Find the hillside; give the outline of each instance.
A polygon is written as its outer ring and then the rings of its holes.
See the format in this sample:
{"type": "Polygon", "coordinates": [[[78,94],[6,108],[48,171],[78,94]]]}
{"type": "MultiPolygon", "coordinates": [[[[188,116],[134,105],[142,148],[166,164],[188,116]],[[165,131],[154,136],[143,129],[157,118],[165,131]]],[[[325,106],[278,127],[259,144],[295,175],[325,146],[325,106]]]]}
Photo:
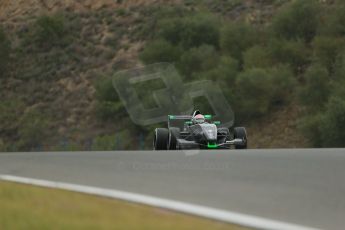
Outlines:
{"type": "MultiPolygon", "coordinates": [[[[0,17],[4,33],[10,46],[8,62],[0,78],[0,94],[2,101],[0,108],[0,149],[12,150],[39,149],[116,149],[150,148],[150,127],[138,127],[130,121],[123,110],[112,107],[113,114],[101,109],[99,101],[102,97],[97,90],[102,90],[102,82],[116,71],[144,65],[139,56],[154,37],[154,31],[161,18],[168,17],[163,14],[165,8],[180,9],[185,15],[189,12],[208,12],[221,18],[224,23],[242,20],[250,24],[266,25],[277,11],[289,1],[220,1],[216,4],[212,1],[200,1],[120,0],[80,1],[66,0],[62,1],[52,0],[3,0],[0,4],[0,17]],[[131,142],[139,143],[134,146],[131,142]]],[[[241,121],[248,128],[251,147],[306,147],[308,142],[297,129],[297,121],[303,109],[292,99],[280,106],[272,107],[263,117],[241,121]]]]}

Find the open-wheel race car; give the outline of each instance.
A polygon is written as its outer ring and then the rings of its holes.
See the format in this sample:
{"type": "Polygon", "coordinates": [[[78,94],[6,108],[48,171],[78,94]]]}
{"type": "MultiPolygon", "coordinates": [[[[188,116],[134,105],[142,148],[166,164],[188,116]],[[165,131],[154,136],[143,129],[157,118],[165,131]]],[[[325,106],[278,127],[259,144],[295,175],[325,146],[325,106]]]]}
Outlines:
{"type": "Polygon", "coordinates": [[[153,146],[155,150],[167,150],[190,149],[230,149],[234,147],[236,149],[247,149],[247,135],[244,127],[236,127],[230,130],[229,128],[224,127],[220,127],[220,121],[212,121],[212,115],[203,115],[197,110],[191,115],[168,115],[168,128],[155,128],[154,135],[153,146]]]}

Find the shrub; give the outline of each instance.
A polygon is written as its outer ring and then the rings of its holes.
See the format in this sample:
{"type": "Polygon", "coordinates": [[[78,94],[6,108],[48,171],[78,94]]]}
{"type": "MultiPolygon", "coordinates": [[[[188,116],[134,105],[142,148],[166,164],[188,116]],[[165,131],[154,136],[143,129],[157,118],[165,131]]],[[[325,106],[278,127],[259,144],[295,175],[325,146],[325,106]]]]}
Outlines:
{"type": "Polygon", "coordinates": [[[2,28],[0,26],[0,78],[5,75],[9,60],[10,50],[10,43],[2,28]]]}
{"type": "Polygon", "coordinates": [[[101,101],[96,103],[96,114],[99,119],[103,121],[107,121],[114,120],[119,117],[124,115],[123,105],[121,102],[101,101]]]}
{"type": "Polygon", "coordinates": [[[267,113],[271,103],[274,94],[273,90],[273,84],[272,79],[267,70],[261,69],[256,68],[247,70],[239,74],[236,80],[236,93],[238,97],[239,104],[236,106],[239,111],[236,112],[240,114],[249,117],[255,116],[259,116],[267,113]]]}
{"type": "Polygon", "coordinates": [[[127,12],[125,8],[117,8],[119,9],[115,9],[117,10],[115,11],[118,16],[124,16],[128,13],[127,12]]]}
{"type": "Polygon", "coordinates": [[[345,50],[343,50],[337,57],[334,66],[334,75],[332,76],[336,81],[340,81],[344,82],[345,78],[345,50]]]}
{"type": "Polygon", "coordinates": [[[163,20],[159,23],[158,28],[159,26],[158,33],[158,37],[162,38],[167,41],[174,45],[178,45],[181,42],[182,38],[182,32],[184,29],[183,20],[179,18],[172,18],[174,19],[167,20],[163,20]]]}
{"type": "MultiPolygon", "coordinates": [[[[132,86],[136,93],[139,99],[141,104],[144,108],[145,109],[150,109],[155,108],[160,105],[156,103],[158,102],[157,101],[152,93],[148,93],[148,89],[152,92],[166,88],[166,85],[162,79],[151,79],[153,80],[148,80],[140,82],[137,83],[132,85],[132,86]]],[[[156,70],[157,70],[161,69],[160,68],[159,66],[156,70]]]]}
{"type": "Polygon", "coordinates": [[[286,65],[278,65],[267,70],[270,75],[271,75],[273,87],[273,94],[272,103],[275,104],[281,104],[286,102],[289,101],[289,97],[292,95],[294,90],[297,83],[293,73],[290,67],[286,65]]]}
{"type": "Polygon", "coordinates": [[[93,143],[92,150],[97,151],[103,151],[116,150],[117,148],[117,143],[115,135],[103,135],[105,136],[100,136],[96,137],[93,143]]]}
{"type": "Polygon", "coordinates": [[[330,94],[329,98],[325,104],[322,109],[315,110],[319,113],[311,112],[309,110],[309,115],[300,120],[306,124],[302,124],[302,130],[310,140],[316,147],[345,147],[345,135],[344,131],[345,125],[345,90],[343,86],[345,79],[341,79],[330,87],[328,89],[330,94]]]}
{"type": "Polygon", "coordinates": [[[233,103],[237,109],[237,113],[241,115],[242,119],[247,119],[263,115],[269,112],[270,107],[277,104],[281,104],[287,101],[289,96],[291,95],[295,85],[295,81],[291,69],[287,66],[276,66],[276,67],[264,69],[258,68],[249,69],[244,71],[237,76],[235,91],[235,100],[233,103]]]}
{"type": "Polygon", "coordinates": [[[42,113],[36,110],[32,110],[24,114],[20,121],[18,133],[20,138],[18,143],[20,150],[28,151],[42,143],[48,138],[49,132],[49,122],[46,116],[42,113]]]}
{"type": "Polygon", "coordinates": [[[324,25],[320,26],[320,31],[319,33],[326,36],[330,36],[341,37],[345,36],[345,13],[344,15],[345,10],[345,6],[343,1],[341,2],[339,1],[338,3],[334,4],[334,7],[330,9],[330,12],[326,12],[324,25]]]}
{"type": "Polygon", "coordinates": [[[244,67],[245,69],[254,68],[267,68],[271,66],[272,64],[272,62],[268,51],[267,48],[257,45],[254,46],[250,48],[245,51],[243,56],[244,60],[244,67]]]}
{"type": "Polygon", "coordinates": [[[199,75],[200,78],[204,79],[208,79],[219,82],[225,89],[223,90],[227,91],[228,89],[227,85],[233,89],[236,77],[236,76],[239,70],[239,65],[237,60],[231,57],[227,56],[222,56],[217,66],[214,68],[208,71],[204,72],[199,75]]]}
{"type": "Polygon", "coordinates": [[[345,46],[345,41],[343,38],[327,37],[320,37],[320,36],[315,38],[313,42],[314,54],[314,59],[326,67],[330,73],[332,73],[334,68],[335,63],[338,56],[344,48],[345,46]]]}
{"type": "Polygon", "coordinates": [[[310,51],[301,40],[290,41],[274,39],[270,41],[269,48],[269,52],[273,61],[276,63],[288,64],[292,67],[295,72],[296,73],[300,73],[310,62],[310,51]]]}
{"type": "Polygon", "coordinates": [[[63,17],[58,15],[54,15],[56,16],[42,16],[37,19],[36,22],[37,29],[36,34],[37,39],[42,43],[47,44],[53,45],[54,44],[61,43],[64,37],[66,31],[65,30],[65,23],[63,17]]]}
{"type": "Polygon", "coordinates": [[[240,61],[242,64],[242,53],[254,44],[255,44],[256,40],[256,33],[255,29],[251,26],[247,24],[241,23],[230,23],[225,26],[222,30],[220,41],[220,45],[223,51],[228,54],[240,61]]]}
{"type": "Polygon", "coordinates": [[[299,98],[301,103],[309,108],[309,109],[318,111],[321,108],[323,108],[328,99],[330,92],[330,78],[327,69],[319,65],[313,65],[309,67],[304,76],[305,80],[305,85],[299,89],[299,98]]]}
{"type": "Polygon", "coordinates": [[[114,87],[113,87],[111,78],[102,78],[97,82],[95,86],[96,90],[96,97],[97,101],[96,108],[96,115],[97,115],[99,119],[104,120],[102,121],[110,120],[121,117],[125,114],[125,110],[123,105],[119,98],[117,93],[114,87]]]}
{"type": "Polygon", "coordinates": [[[140,59],[146,64],[150,64],[158,62],[176,62],[178,61],[181,54],[180,48],[172,45],[172,44],[165,40],[161,39],[152,42],[148,44],[140,55],[140,59]]]}
{"type": "Polygon", "coordinates": [[[10,136],[14,134],[18,125],[19,118],[24,109],[24,105],[21,101],[17,100],[3,100],[1,101],[0,102],[0,121],[1,127],[0,134],[4,134],[6,136],[10,136]]]}
{"type": "Polygon", "coordinates": [[[310,142],[314,147],[322,147],[323,143],[322,142],[322,134],[321,125],[323,118],[323,114],[324,113],[320,112],[319,113],[307,115],[298,120],[298,128],[310,142]]]}
{"type": "Polygon", "coordinates": [[[209,45],[202,45],[202,46],[188,50],[181,56],[181,59],[178,65],[178,69],[182,71],[180,72],[186,76],[190,76],[194,73],[199,73],[213,68],[217,65],[218,61],[218,57],[217,52],[216,52],[214,47],[209,45]]]}
{"type": "Polygon", "coordinates": [[[103,151],[116,150],[133,149],[132,140],[131,136],[128,130],[124,130],[122,131],[117,133],[113,135],[105,135],[96,137],[93,143],[92,149],[94,150],[103,151]]]}
{"type": "Polygon", "coordinates": [[[344,133],[345,127],[345,98],[334,95],[330,99],[327,105],[327,109],[321,124],[321,130],[323,146],[326,147],[345,147],[345,131],[344,133]]]}
{"type": "Polygon", "coordinates": [[[301,0],[297,1],[293,1],[282,8],[278,14],[273,18],[272,23],[272,31],[274,35],[280,38],[291,40],[292,39],[302,39],[306,42],[310,42],[316,34],[319,23],[319,15],[320,7],[318,2],[313,0],[301,0]]]}
{"type": "Polygon", "coordinates": [[[119,100],[118,94],[113,86],[112,81],[112,79],[107,77],[102,77],[96,82],[95,86],[96,92],[96,99],[99,101],[115,101],[119,100]]]}
{"type": "Polygon", "coordinates": [[[175,45],[180,44],[183,48],[197,47],[203,44],[208,44],[217,47],[219,46],[219,24],[217,19],[213,15],[207,14],[198,14],[187,17],[162,20],[159,24],[158,36],[161,37],[175,45]]]}
{"type": "Polygon", "coordinates": [[[0,138],[0,152],[5,152],[7,149],[5,144],[3,140],[0,138]]]}

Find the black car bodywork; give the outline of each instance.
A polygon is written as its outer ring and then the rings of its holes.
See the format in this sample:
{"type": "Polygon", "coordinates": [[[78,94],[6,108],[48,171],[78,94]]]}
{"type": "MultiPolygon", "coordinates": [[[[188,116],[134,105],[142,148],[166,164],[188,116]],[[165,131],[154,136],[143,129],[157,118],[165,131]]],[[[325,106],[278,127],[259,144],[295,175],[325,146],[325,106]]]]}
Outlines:
{"type": "Polygon", "coordinates": [[[220,127],[220,122],[216,121],[212,121],[212,115],[205,115],[206,123],[196,124],[192,122],[193,117],[200,113],[199,111],[195,111],[192,115],[168,115],[168,128],[155,128],[153,146],[155,150],[165,150],[188,149],[229,149],[233,147],[237,149],[243,149],[247,148],[247,137],[245,127],[236,127],[231,130],[228,128],[220,127]]]}

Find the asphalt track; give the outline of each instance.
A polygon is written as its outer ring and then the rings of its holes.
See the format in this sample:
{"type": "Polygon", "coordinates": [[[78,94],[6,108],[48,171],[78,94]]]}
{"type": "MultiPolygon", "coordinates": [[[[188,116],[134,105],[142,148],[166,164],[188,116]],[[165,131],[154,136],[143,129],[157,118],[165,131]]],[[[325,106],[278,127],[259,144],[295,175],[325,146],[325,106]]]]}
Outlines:
{"type": "Polygon", "coordinates": [[[340,149],[274,149],[268,150],[192,151],[187,152],[177,151],[127,151],[105,152],[63,152],[29,153],[0,153],[0,174],[10,175],[57,181],[120,190],[164,198],[252,215],[260,217],[322,229],[345,229],[345,149],[340,149]]]}

